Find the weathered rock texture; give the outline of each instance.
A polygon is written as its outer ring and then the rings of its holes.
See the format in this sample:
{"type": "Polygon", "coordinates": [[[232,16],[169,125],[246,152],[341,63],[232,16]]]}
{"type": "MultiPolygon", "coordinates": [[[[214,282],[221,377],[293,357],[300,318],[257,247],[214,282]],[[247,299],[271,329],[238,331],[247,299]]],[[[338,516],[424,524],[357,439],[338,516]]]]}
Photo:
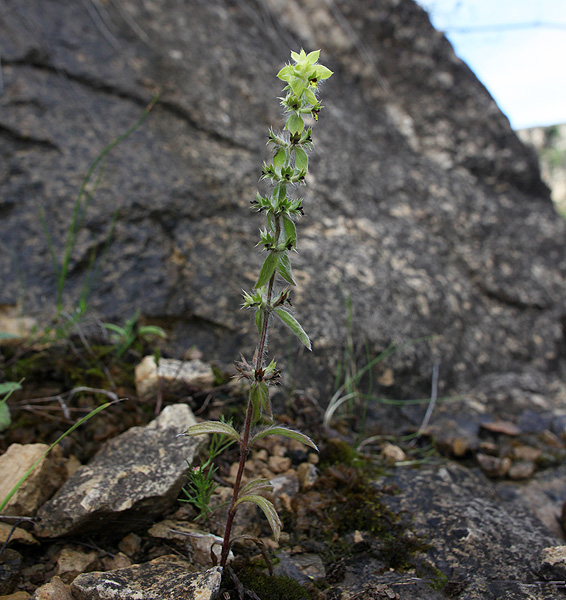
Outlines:
{"type": "Polygon", "coordinates": [[[165,408],[158,418],[145,427],[133,427],[105,444],[89,464],[78,469],[50,501],[43,505],[38,514],[41,519],[36,526],[38,535],[45,537],[54,537],[88,532],[111,536],[146,525],[173,504],[186,480],[185,474],[199,444],[199,439],[177,436],[197,421],[187,404],[175,404],[165,408]]]}
{"type": "MultiPolygon", "coordinates": [[[[400,488],[399,494],[390,497],[389,503],[397,510],[405,511],[413,516],[412,525],[432,545],[426,556],[446,578],[443,591],[447,596],[478,600],[485,598],[549,599],[556,597],[557,588],[544,584],[544,571],[541,553],[545,547],[557,545],[557,541],[535,516],[518,503],[506,503],[488,480],[480,474],[455,465],[425,466],[417,472],[413,470],[397,470],[391,480],[400,488]]],[[[386,576],[382,582],[389,583],[404,598],[414,597],[408,589],[404,594],[386,576]]],[[[429,598],[428,594],[417,597],[429,598]]]]}
{"type": "Polygon", "coordinates": [[[222,571],[219,566],[200,573],[189,573],[190,563],[173,556],[165,556],[150,562],[110,572],[96,572],[81,575],[74,580],[71,587],[74,599],[79,600],[210,600],[217,596],[222,571]]]}
{"type": "Polygon", "coordinates": [[[108,321],[129,318],[139,306],[146,317],[169,328],[177,352],[195,344],[208,356],[232,362],[242,349],[251,353],[255,342],[254,325],[238,310],[241,288],[252,285],[263,258],[253,247],[261,221],[249,215],[249,202],[255,195],[268,126],[280,124],[280,83],[274,76],[294,48],[322,48],[323,61],[336,73],[324,88],[324,104],[305,202],[307,216],[301,221],[296,271],[299,287],[293,299],[299,317],[314,341],[314,356],[292,358],[296,376],[321,373],[301,383],[322,389],[342,351],[346,324],[345,294],[353,295],[353,340],[367,339],[373,353],[395,340],[403,342],[422,336],[439,335],[433,342],[407,346],[390,360],[398,396],[428,391],[432,362],[441,361],[441,391],[471,388],[485,375],[537,371],[550,378],[565,364],[566,223],[556,215],[532,151],[523,146],[490,96],[413,1],[224,0],[137,2],[130,0],[72,3],[61,0],[5,0],[1,23],[3,92],[0,98],[0,213],[3,234],[0,243],[0,304],[15,304],[24,296],[26,312],[53,311],[55,285],[38,205],[43,207],[56,249],[61,253],[76,196],[88,165],[108,142],[134,123],[157,90],[162,90],[159,102],[146,124],[108,157],[103,178],[90,202],[70,266],[66,298],[70,305],[83,286],[93,251],[103,251],[114,214],[117,218],[109,252],[101,262],[90,306],[108,321]]]}

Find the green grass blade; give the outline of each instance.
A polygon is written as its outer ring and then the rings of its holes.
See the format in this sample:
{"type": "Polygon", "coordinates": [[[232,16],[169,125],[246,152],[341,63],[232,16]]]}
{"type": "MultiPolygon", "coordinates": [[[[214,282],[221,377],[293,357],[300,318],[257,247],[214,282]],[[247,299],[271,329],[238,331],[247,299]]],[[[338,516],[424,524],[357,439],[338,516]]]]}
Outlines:
{"type": "Polygon", "coordinates": [[[81,214],[83,214],[83,200],[86,194],[88,198],[87,186],[96,169],[106,156],[113,148],[126,139],[140,127],[146,119],[158,100],[159,94],[157,94],[146,108],[140,118],[130,128],[110,142],[98,155],[91,164],[82,182],[75,204],[68,234],[65,246],[62,263],[59,269],[57,283],[57,307],[59,312],[62,308],[62,292],[68,271],[72,253],[76,243],[76,237],[79,226],[82,221],[81,214]]]}

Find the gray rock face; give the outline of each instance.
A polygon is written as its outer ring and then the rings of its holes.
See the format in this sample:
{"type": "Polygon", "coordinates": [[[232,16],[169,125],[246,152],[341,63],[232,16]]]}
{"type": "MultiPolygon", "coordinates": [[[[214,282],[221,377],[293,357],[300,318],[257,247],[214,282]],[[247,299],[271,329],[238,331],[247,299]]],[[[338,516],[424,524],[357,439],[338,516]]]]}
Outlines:
{"type": "Polygon", "coordinates": [[[37,534],[43,537],[55,537],[88,532],[112,535],[146,525],[175,501],[185,480],[187,461],[191,461],[200,441],[196,438],[176,437],[196,421],[188,405],[178,404],[166,407],[158,418],[145,427],[134,427],[105,444],[88,465],[79,468],[50,501],[43,505],[38,514],[41,520],[37,525],[37,534]]]}
{"type": "Polygon", "coordinates": [[[413,525],[433,547],[426,555],[448,580],[442,591],[449,596],[451,589],[456,597],[470,600],[488,598],[553,598],[556,590],[549,585],[532,583],[541,580],[542,564],[540,554],[545,547],[558,545],[558,540],[551,535],[533,513],[517,502],[506,504],[493,487],[481,474],[452,464],[440,467],[426,466],[417,471],[398,469],[392,479],[400,487],[400,493],[387,500],[395,510],[406,510],[414,516],[413,525]]]}
{"type": "Polygon", "coordinates": [[[165,556],[150,562],[110,572],[98,572],[79,575],[73,582],[71,588],[75,600],[209,600],[215,597],[219,589],[222,570],[219,566],[200,573],[187,572],[191,564],[174,556],[165,556]]]}
{"type": "MultiPolygon", "coordinates": [[[[442,362],[441,393],[473,387],[487,374],[525,372],[554,373],[565,365],[566,222],[557,217],[532,152],[522,145],[485,89],[411,0],[362,0],[358,2],[200,0],[189,4],[181,0],[142,4],[127,0],[103,4],[6,0],[1,27],[3,88],[0,98],[0,216],[3,234],[0,243],[0,304],[14,304],[24,295],[26,311],[53,311],[55,283],[37,203],[43,207],[57,252],[62,250],[82,175],[100,150],[137,119],[158,88],[162,96],[146,124],[109,156],[103,177],[89,206],[72,256],[65,297],[70,306],[82,288],[93,251],[104,249],[113,214],[118,216],[109,251],[101,262],[89,306],[107,320],[124,321],[140,306],[145,316],[169,328],[175,353],[195,344],[209,357],[230,361],[254,350],[254,324],[239,312],[240,289],[252,285],[263,257],[253,249],[261,221],[249,215],[249,201],[255,197],[267,128],[280,122],[278,69],[288,59],[290,47],[322,48],[322,59],[335,73],[324,88],[324,104],[305,202],[307,215],[300,224],[295,272],[300,285],[293,298],[297,314],[315,343],[313,357],[292,357],[293,372],[303,385],[323,390],[342,351],[347,321],[343,293],[353,296],[353,338],[357,343],[367,338],[372,352],[422,336],[439,335],[434,341],[405,347],[390,359],[396,395],[414,396],[428,390],[433,360],[442,362]]],[[[286,348],[287,332],[272,335],[274,354],[286,348]]]]}

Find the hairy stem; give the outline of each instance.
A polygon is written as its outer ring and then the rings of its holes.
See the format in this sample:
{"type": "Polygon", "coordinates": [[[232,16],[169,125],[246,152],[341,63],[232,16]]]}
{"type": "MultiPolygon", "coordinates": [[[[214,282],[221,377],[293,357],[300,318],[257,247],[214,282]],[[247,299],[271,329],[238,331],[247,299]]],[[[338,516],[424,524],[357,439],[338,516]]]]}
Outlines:
{"type": "MultiPolygon", "coordinates": [[[[251,400],[248,400],[244,429],[242,439],[240,445],[240,457],[239,466],[234,485],[234,490],[232,499],[228,511],[221,556],[220,566],[225,568],[229,553],[231,542],[231,531],[236,510],[236,503],[238,499],[243,474],[246,460],[250,450],[249,443],[252,421],[252,417],[253,409],[251,400]]],[[[255,366],[256,378],[261,372],[261,368],[264,362],[264,358],[266,351],[266,343],[269,325],[269,314],[266,314],[263,322],[261,334],[256,353],[256,359],[255,366]]],[[[267,305],[270,305],[272,297],[276,274],[274,273],[270,279],[268,286],[267,299],[267,305]]],[[[280,233],[280,221],[277,217],[275,239],[278,240],[280,233]]]]}

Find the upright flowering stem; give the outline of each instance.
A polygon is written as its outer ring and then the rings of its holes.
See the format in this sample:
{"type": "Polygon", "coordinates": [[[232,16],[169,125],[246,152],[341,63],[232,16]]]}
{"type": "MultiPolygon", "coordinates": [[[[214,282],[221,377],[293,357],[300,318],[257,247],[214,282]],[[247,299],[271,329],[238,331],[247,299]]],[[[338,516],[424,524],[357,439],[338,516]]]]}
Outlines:
{"type": "Polygon", "coordinates": [[[244,427],[240,434],[228,424],[220,422],[204,422],[189,428],[187,435],[199,435],[207,433],[220,433],[238,442],[240,449],[240,461],[234,485],[234,492],[228,511],[220,562],[222,568],[226,565],[233,540],[231,535],[235,513],[240,503],[249,502],[256,504],[265,514],[273,531],[274,538],[278,540],[282,524],[273,504],[263,496],[262,492],[273,490],[267,479],[260,479],[242,484],[245,463],[251,448],[257,440],[270,435],[283,435],[318,449],[309,437],[297,431],[278,425],[271,425],[255,431],[261,425],[263,414],[272,421],[272,414],[268,386],[275,382],[281,374],[273,360],[266,365],[266,348],[270,318],[275,316],[288,326],[304,345],[310,350],[312,346],[307,335],[290,310],[290,287],[295,285],[289,253],[296,248],[297,235],[295,221],[303,214],[302,199],[289,196],[287,187],[304,184],[308,169],[308,151],[312,145],[312,125],[307,126],[305,120],[316,121],[322,107],[317,95],[319,82],[330,77],[333,73],[318,62],[320,50],[306,54],[303,49],[299,53],[291,52],[292,63],[287,64],[276,76],[286,83],[281,103],[287,115],[283,131],[276,133],[270,129],[268,143],[273,145],[273,157],[270,164],[263,163],[261,178],[270,182],[274,188],[272,194],[264,197],[258,193],[251,207],[266,215],[267,227],[260,231],[260,242],[267,254],[252,292],[243,292],[243,308],[254,309],[259,338],[252,364],[243,359],[237,366],[241,376],[248,379],[251,383],[244,427]],[[279,289],[278,280],[283,281],[283,287],[279,289]]]}

